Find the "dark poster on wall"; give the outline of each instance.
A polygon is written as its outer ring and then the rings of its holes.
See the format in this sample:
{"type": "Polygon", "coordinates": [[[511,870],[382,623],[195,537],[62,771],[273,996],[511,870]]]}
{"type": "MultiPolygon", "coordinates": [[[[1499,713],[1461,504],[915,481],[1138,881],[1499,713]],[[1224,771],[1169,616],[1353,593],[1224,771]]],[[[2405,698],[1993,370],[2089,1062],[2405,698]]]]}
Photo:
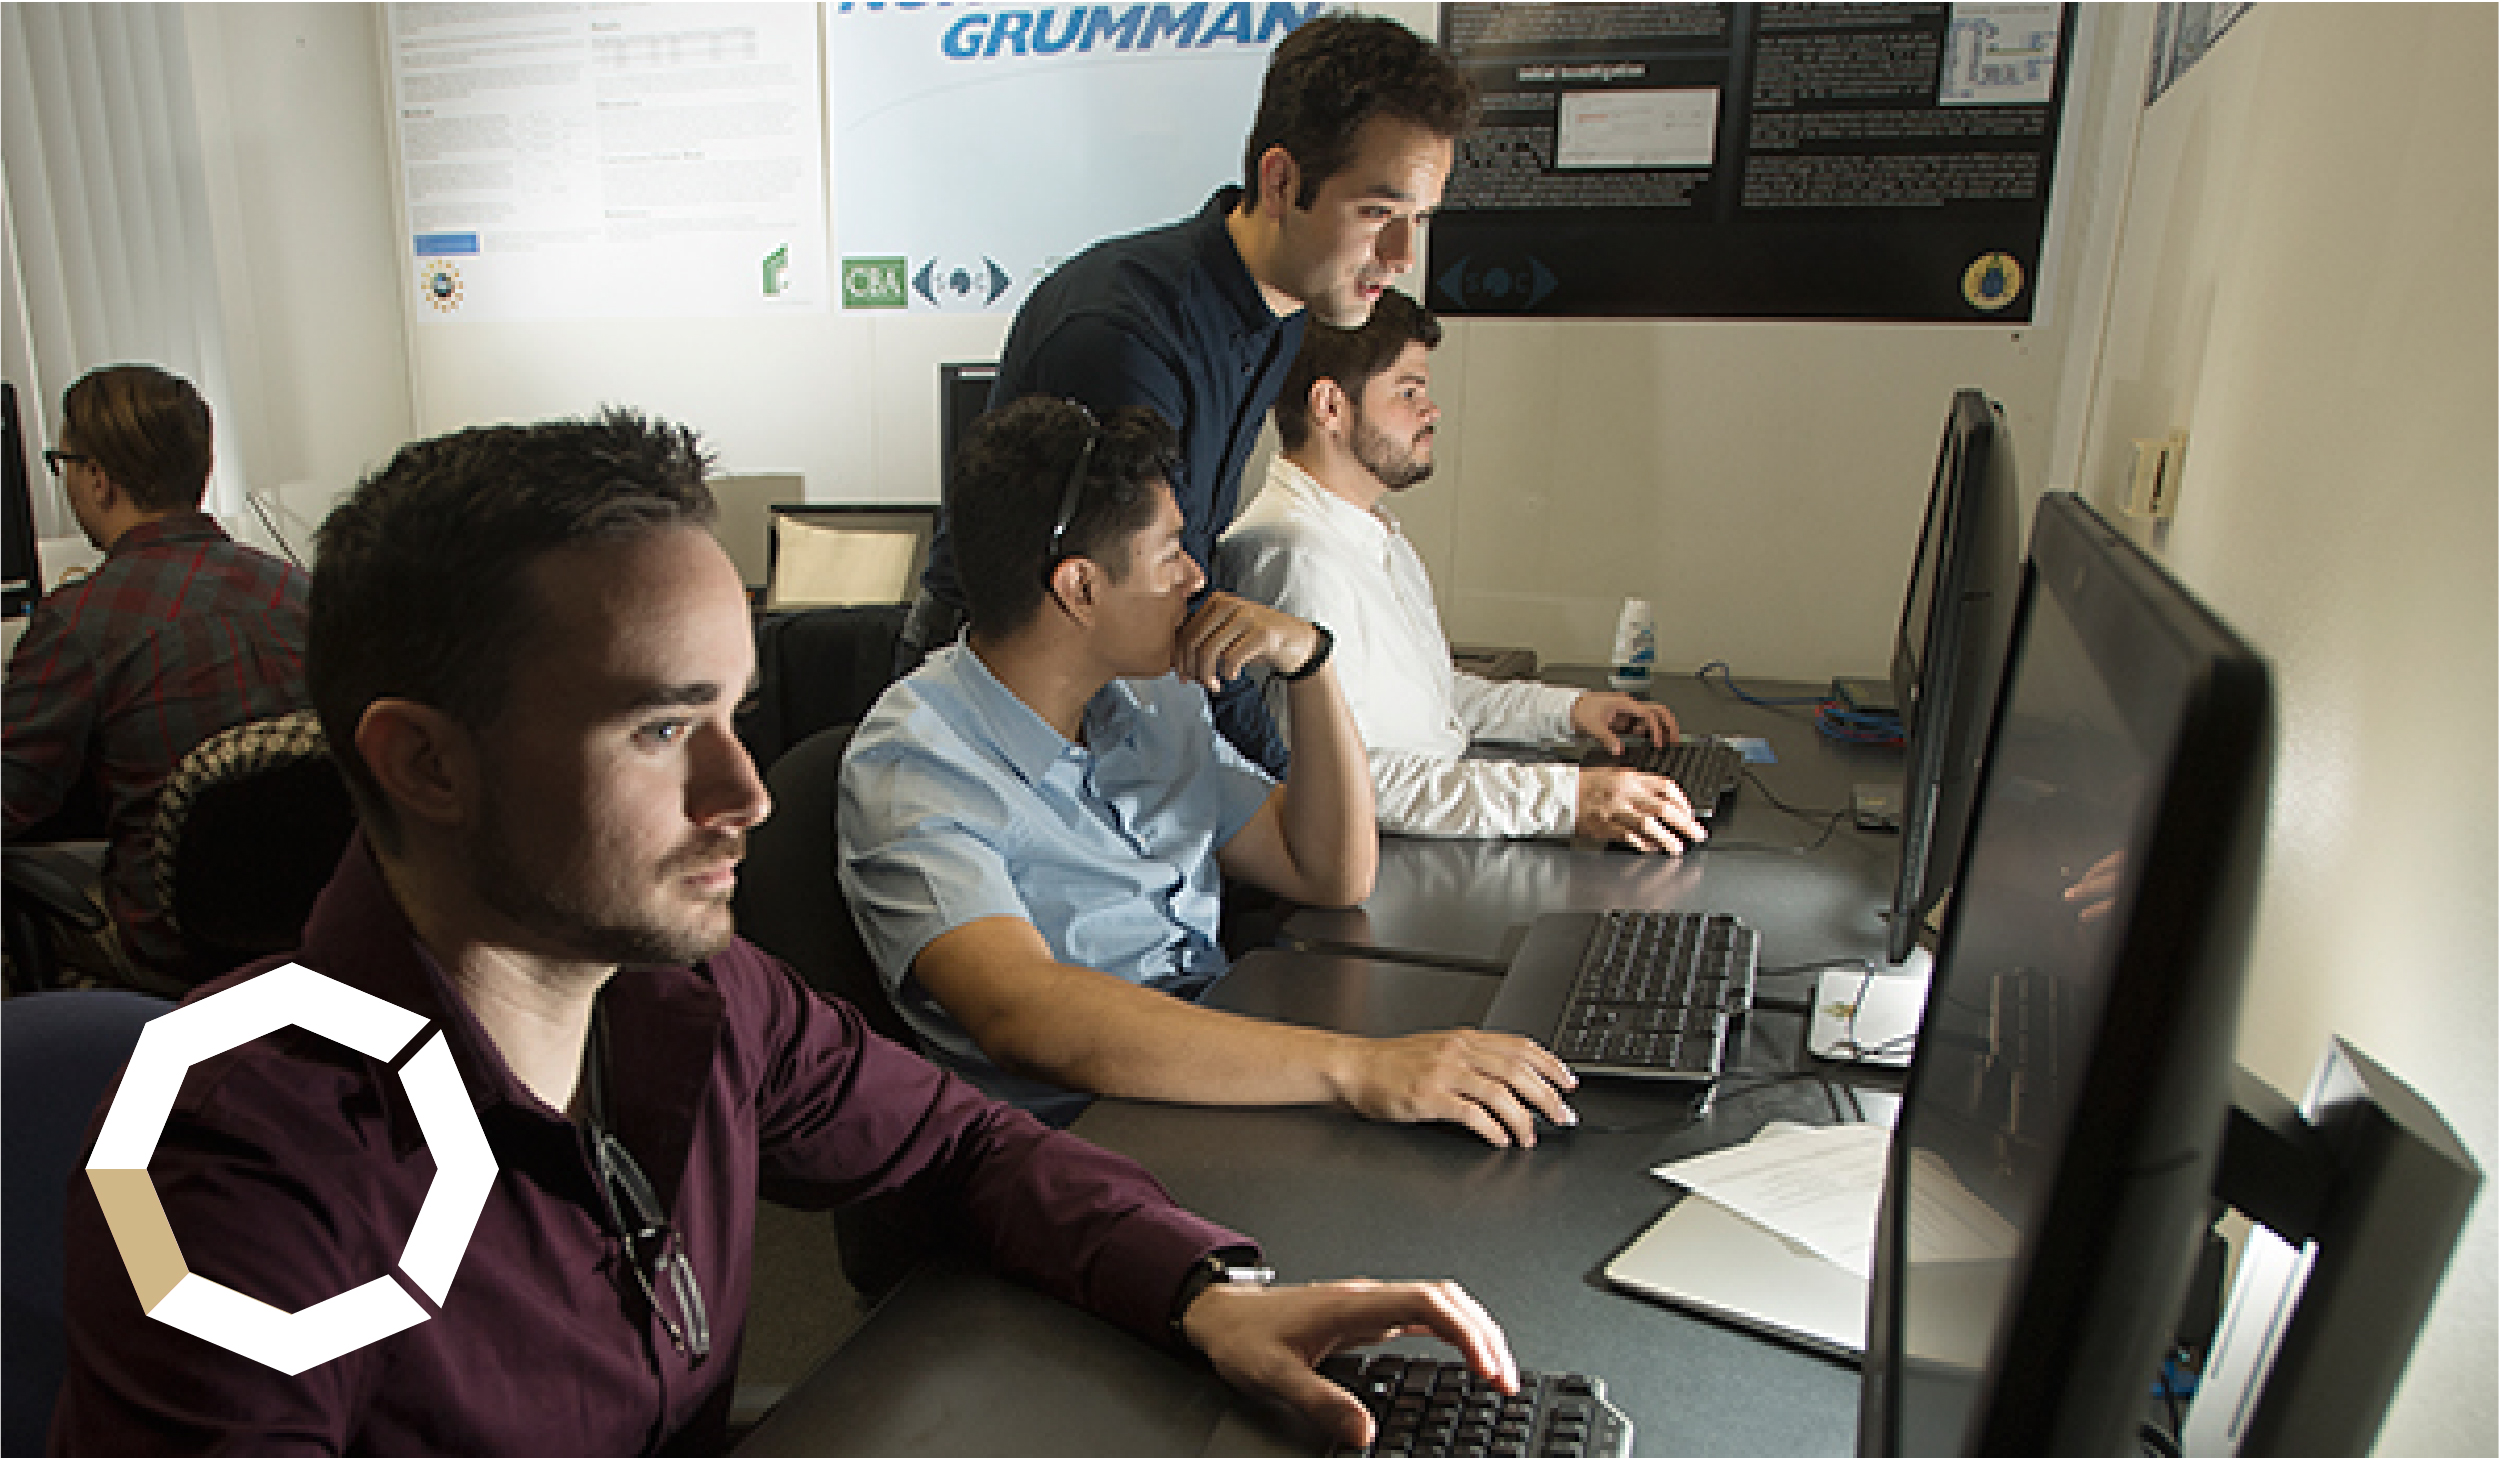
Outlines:
{"type": "Polygon", "coordinates": [[[1480,127],[1462,142],[1428,246],[1426,301],[1439,312],[1474,315],[2029,323],[2033,317],[2075,8],[2056,4],[1465,4],[1441,6],[1441,44],[1478,83],[1485,103],[1480,127]]]}

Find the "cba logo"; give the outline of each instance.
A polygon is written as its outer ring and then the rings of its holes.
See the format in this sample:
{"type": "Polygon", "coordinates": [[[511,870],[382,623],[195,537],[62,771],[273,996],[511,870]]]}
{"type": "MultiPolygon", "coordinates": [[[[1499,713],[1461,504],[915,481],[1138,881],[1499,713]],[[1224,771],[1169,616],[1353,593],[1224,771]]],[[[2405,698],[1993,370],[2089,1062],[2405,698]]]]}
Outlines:
{"type": "Polygon", "coordinates": [[[908,309],[905,278],[907,262],[903,257],[847,257],[843,262],[842,286],[844,307],[848,309],[908,309]]]}
{"type": "MultiPolygon", "coordinates": [[[[87,1166],[88,1177],[148,1316],[292,1376],[427,1320],[429,1315],[389,1273],[291,1314],[190,1272],[146,1170],[190,1066],[291,1024],[388,1062],[427,1028],[423,1018],[294,963],[152,1020],[143,1031],[87,1166]]],[[[496,1175],[496,1165],[440,1030],[399,1071],[438,1170],[396,1266],[405,1279],[442,1306],[496,1175]]]]}

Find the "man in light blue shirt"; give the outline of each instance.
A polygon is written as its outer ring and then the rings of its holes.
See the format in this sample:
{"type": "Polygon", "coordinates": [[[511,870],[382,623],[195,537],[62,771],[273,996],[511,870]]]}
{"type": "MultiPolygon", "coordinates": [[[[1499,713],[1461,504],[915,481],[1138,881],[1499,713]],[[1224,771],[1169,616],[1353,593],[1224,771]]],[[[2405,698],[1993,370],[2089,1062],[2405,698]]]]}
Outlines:
{"type": "Polygon", "coordinates": [[[1378,854],[1366,757],[1334,674],[1326,629],[1221,592],[1189,608],[1205,577],[1181,543],[1182,516],[1169,488],[1174,434],[1150,409],[1127,408],[1098,423],[1077,404],[1033,397],[984,418],[958,456],[948,502],[971,623],[965,638],[889,689],[855,735],[845,763],[840,818],[843,887],[897,1007],[934,1053],[995,1093],[1048,1115],[1070,1116],[1088,1092],[1214,1104],[1335,1103],[1376,1118],[1462,1122],[1495,1144],[1533,1143],[1535,1114],[1569,1125],[1571,1074],[1549,1052],[1518,1036],[1454,1029],[1379,1041],[1219,1013],[1192,1002],[1226,965],[1216,940],[1223,876],[1239,876],[1297,903],[1343,906],[1368,895],[1378,854]],[[1250,669],[1284,682],[1293,723],[1291,774],[1278,785],[1215,734],[1205,689],[1250,669]]]}

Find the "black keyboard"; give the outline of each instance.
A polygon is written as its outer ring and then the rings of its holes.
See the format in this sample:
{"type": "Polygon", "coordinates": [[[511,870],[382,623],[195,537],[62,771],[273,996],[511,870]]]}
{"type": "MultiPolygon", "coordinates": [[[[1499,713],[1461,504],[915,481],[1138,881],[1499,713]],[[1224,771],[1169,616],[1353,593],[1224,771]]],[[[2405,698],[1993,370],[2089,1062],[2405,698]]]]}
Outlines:
{"type": "Polygon", "coordinates": [[[1744,753],[1724,740],[1706,739],[1655,744],[1632,742],[1619,755],[1593,749],[1583,764],[1628,767],[1669,778],[1678,784],[1698,819],[1708,822],[1717,816],[1737,790],[1743,774],[1744,753]]]}
{"type": "Polygon", "coordinates": [[[1731,1023],[1750,1009],[1756,985],[1759,933],[1732,915],[1662,910],[1610,910],[1597,918],[1549,1047],[1576,1071],[1712,1079],[1721,1073],[1731,1023]]]}
{"type": "Polygon", "coordinates": [[[1340,1452],[1390,1456],[1629,1456],[1634,1435],[1629,1419],[1606,1399],[1604,1382],[1585,1374],[1520,1372],[1520,1392],[1510,1397],[1475,1376],[1464,1363],[1393,1353],[1366,1355],[1339,1352],[1321,1363],[1320,1371],[1357,1395],[1379,1426],[1370,1450],[1340,1452]]]}

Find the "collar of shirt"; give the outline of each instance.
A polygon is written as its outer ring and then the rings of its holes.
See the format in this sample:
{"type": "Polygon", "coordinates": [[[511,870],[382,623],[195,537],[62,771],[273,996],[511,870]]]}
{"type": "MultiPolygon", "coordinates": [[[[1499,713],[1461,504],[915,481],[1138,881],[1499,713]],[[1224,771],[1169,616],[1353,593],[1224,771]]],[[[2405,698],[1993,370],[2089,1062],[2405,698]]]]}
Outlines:
{"type": "Polygon", "coordinates": [[[1261,334],[1304,312],[1299,309],[1283,317],[1273,312],[1229,231],[1228,220],[1244,195],[1244,190],[1235,184],[1217,189],[1192,224],[1207,275],[1223,301],[1236,313],[1239,330],[1246,335],[1261,334]]]}
{"type": "Polygon", "coordinates": [[[231,538],[214,517],[203,511],[181,511],[139,523],[129,528],[116,540],[105,556],[112,558],[160,544],[191,541],[225,541],[231,538]]]}
{"type": "Polygon", "coordinates": [[[1071,759],[1078,761],[1128,739],[1134,728],[1140,705],[1134,688],[1115,678],[1091,699],[1084,714],[1088,746],[1075,746],[996,678],[966,641],[955,646],[930,657],[974,712],[992,749],[1028,785],[1038,784],[1055,765],[1071,759]]]}
{"type": "Polygon", "coordinates": [[[1403,536],[1403,531],[1387,507],[1361,508],[1323,486],[1312,475],[1285,456],[1275,456],[1268,489],[1285,491],[1290,501],[1317,526],[1350,539],[1372,556],[1385,554],[1391,539],[1403,536]]]}
{"type": "MultiPolygon", "coordinates": [[[[449,977],[415,935],[360,831],[307,920],[303,945],[292,961],[421,1016],[441,1033],[488,1130],[536,1127],[543,1137],[576,1141],[574,1124],[561,1112],[552,1110],[523,1084],[449,977]]],[[[724,1008],[708,977],[681,966],[622,968],[603,991],[612,1067],[633,1072],[633,1078],[610,1081],[609,1125],[641,1163],[666,1208],[673,1208],[724,1008]]],[[[187,999],[194,1002],[283,960],[271,960],[203,986],[187,999]]]]}

